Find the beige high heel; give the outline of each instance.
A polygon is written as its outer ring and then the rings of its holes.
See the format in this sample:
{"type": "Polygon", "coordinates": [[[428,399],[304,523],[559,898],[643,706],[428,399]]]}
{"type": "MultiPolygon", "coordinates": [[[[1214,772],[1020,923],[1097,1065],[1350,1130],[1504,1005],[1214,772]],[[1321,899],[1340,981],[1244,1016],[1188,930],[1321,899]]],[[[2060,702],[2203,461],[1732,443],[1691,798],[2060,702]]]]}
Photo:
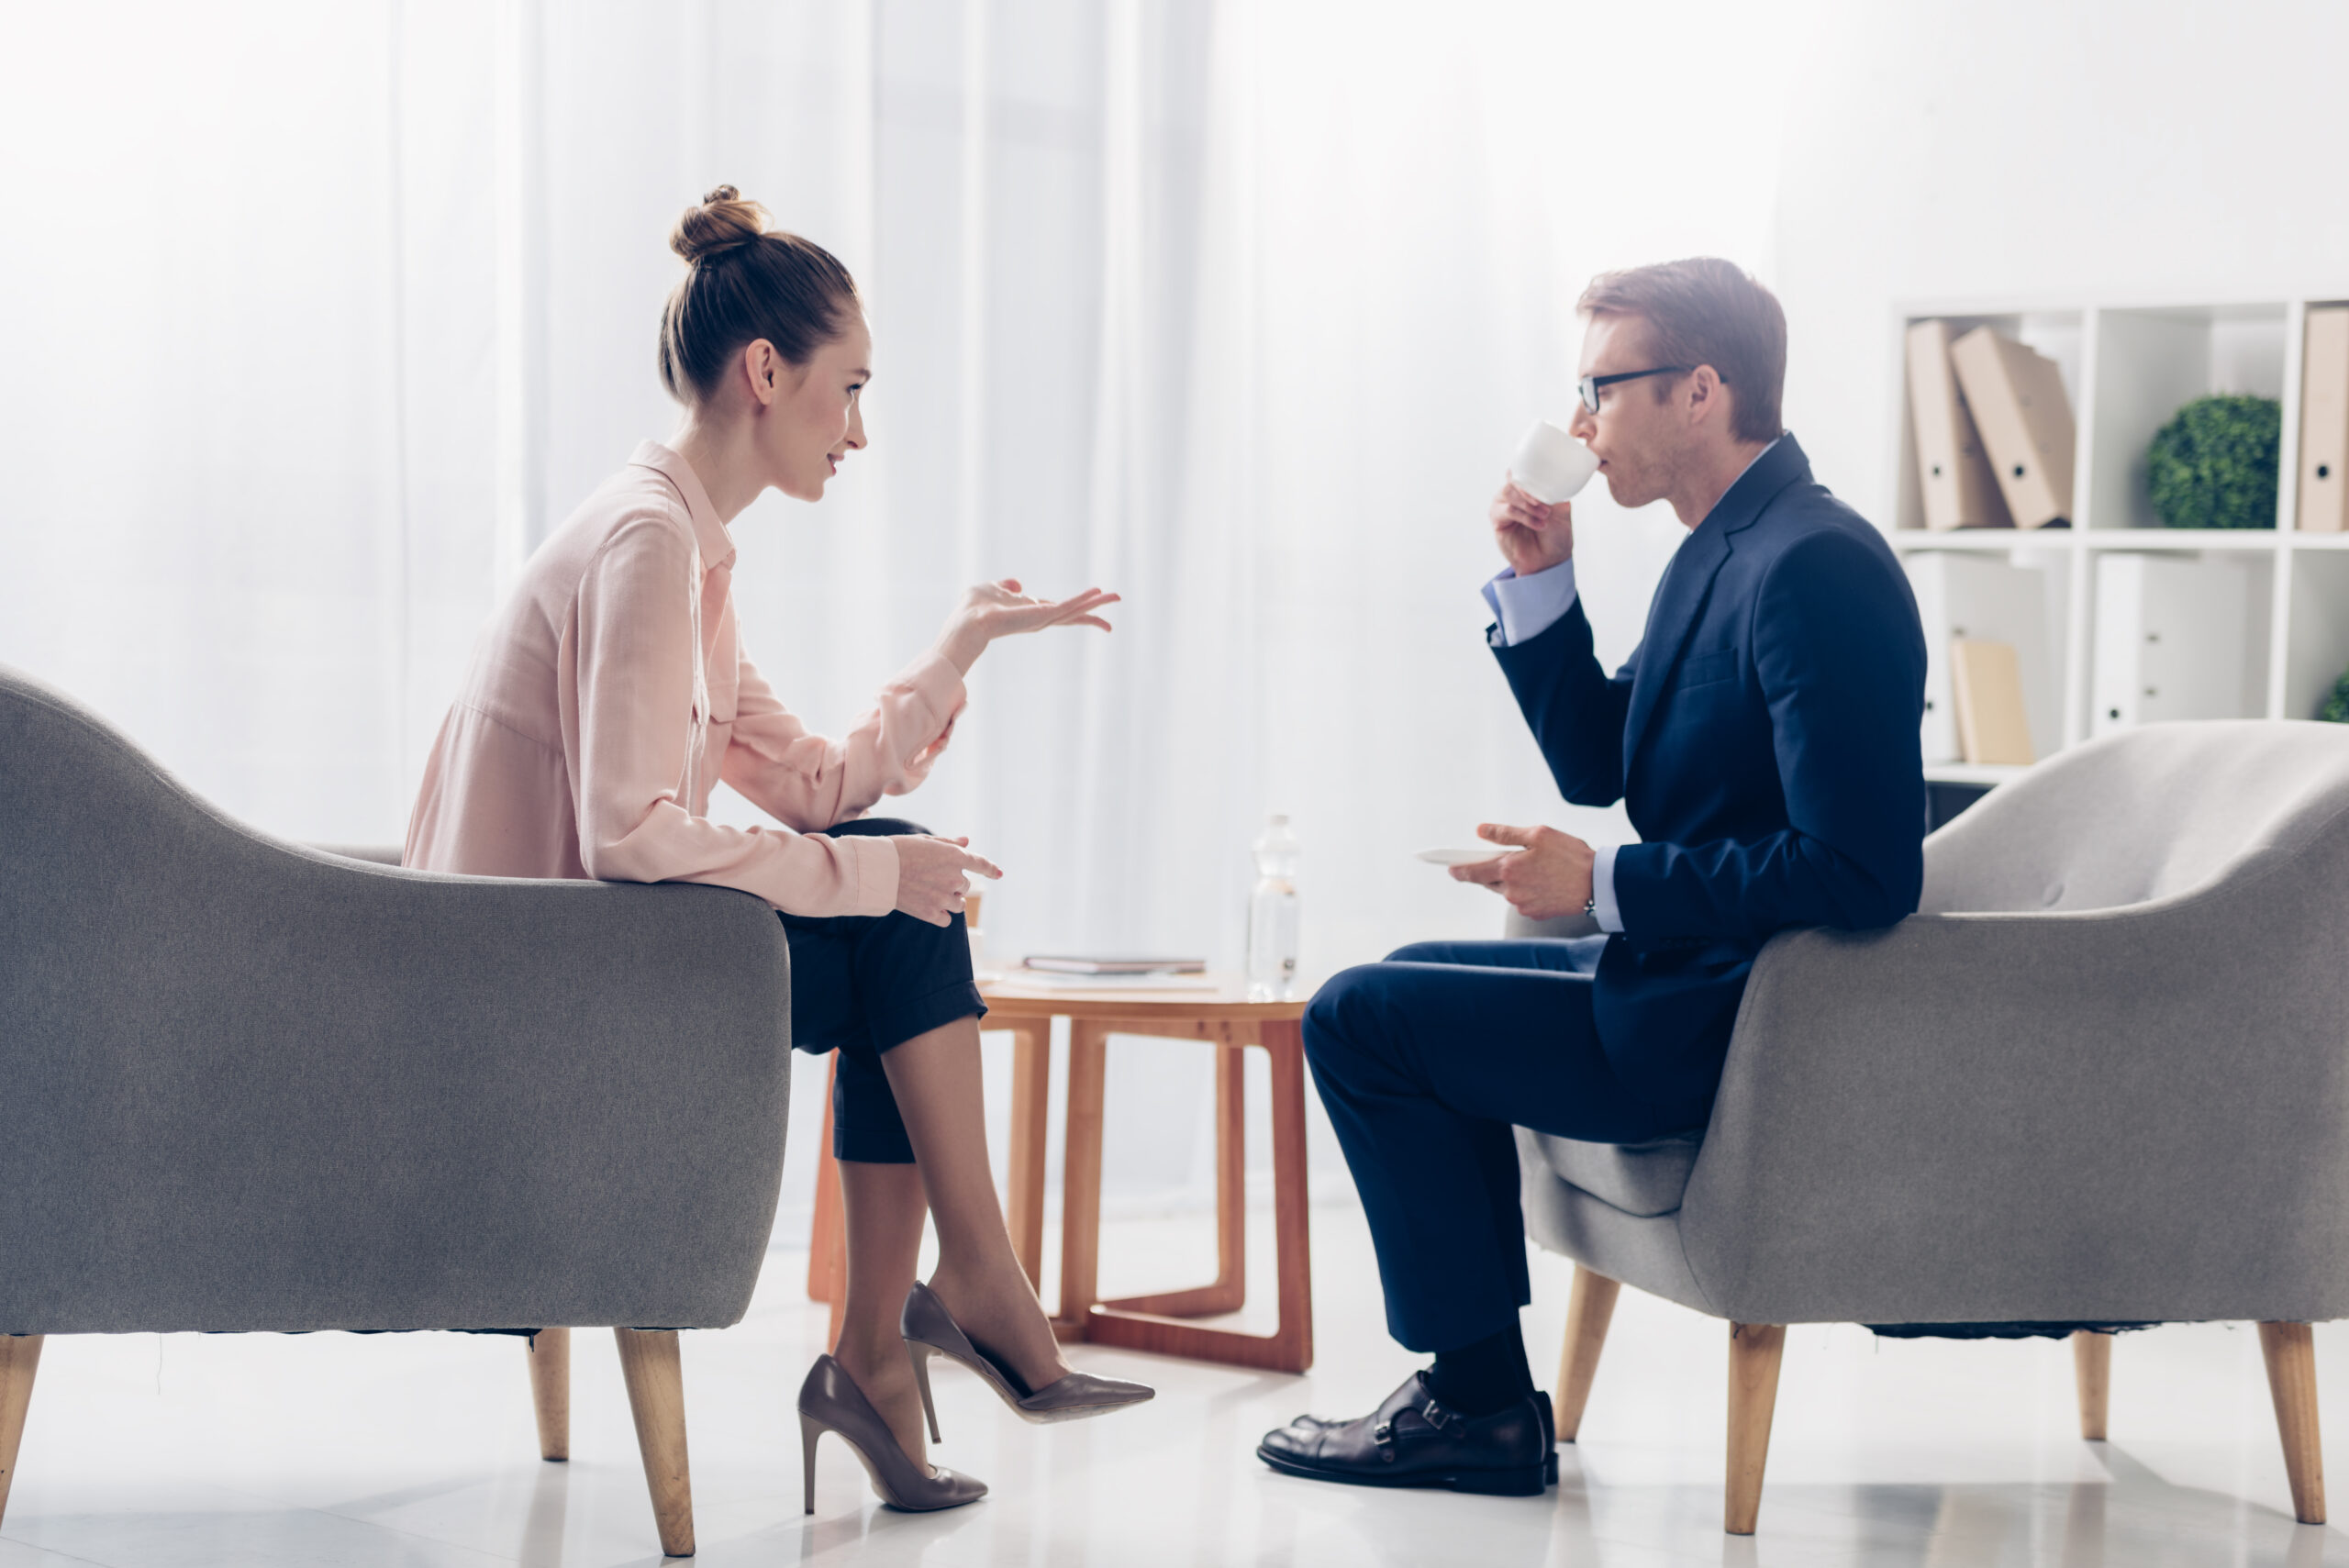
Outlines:
{"type": "Polygon", "coordinates": [[[974,1343],[958,1325],[939,1296],[918,1280],[911,1288],[901,1313],[901,1332],[909,1351],[932,1441],[942,1441],[936,1418],[929,1375],[930,1356],[942,1353],[974,1373],[1016,1413],[1031,1423],[1048,1423],[1086,1418],[1154,1398],[1154,1388],[1141,1384],[1073,1372],[1033,1392],[1007,1362],[974,1343]]]}
{"type": "Polygon", "coordinates": [[[905,1452],[889,1428],[845,1369],[829,1353],[818,1356],[799,1392],[797,1406],[802,1431],[806,1513],[813,1515],[816,1455],[820,1435],[829,1429],[849,1444],[867,1472],[875,1493],[889,1506],[907,1511],[935,1511],[973,1503],[987,1494],[986,1484],[941,1466],[931,1466],[927,1475],[905,1452]]]}

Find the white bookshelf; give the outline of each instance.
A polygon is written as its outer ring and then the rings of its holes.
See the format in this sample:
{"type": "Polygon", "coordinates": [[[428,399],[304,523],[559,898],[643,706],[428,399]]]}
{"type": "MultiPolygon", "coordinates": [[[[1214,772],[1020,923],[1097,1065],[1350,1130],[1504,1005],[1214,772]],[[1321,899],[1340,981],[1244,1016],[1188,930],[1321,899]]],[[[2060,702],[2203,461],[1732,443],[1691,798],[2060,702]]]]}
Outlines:
{"type": "MultiPolygon", "coordinates": [[[[2083,740],[2092,730],[2096,558],[2104,551],[2150,551],[2222,555],[2254,574],[2244,663],[2251,673],[2238,717],[2310,718],[2349,662],[2349,535],[2296,532],[2301,346],[2306,308],[2330,298],[2225,303],[2077,305],[2007,301],[1918,302],[1898,309],[1890,335],[1899,404],[1888,539],[1903,556],[1954,550],[2042,575],[2029,586],[2044,596],[2052,626],[2041,667],[2022,672],[2031,705],[2054,716],[2038,748],[2043,755],[2083,740]],[[1905,367],[1905,331],[1912,321],[1939,318],[1965,328],[1987,324],[2057,361],[2077,424],[2072,521],[2069,528],[1926,530],[1905,367]],[[2271,530],[2178,530],[2158,526],[2147,500],[2146,451],[2154,435],[2187,401],[2210,392],[2251,393],[2279,399],[2283,406],[2277,527],[2271,530]]],[[[1995,784],[2021,770],[1934,762],[1927,776],[1943,784],[1995,784]]]]}

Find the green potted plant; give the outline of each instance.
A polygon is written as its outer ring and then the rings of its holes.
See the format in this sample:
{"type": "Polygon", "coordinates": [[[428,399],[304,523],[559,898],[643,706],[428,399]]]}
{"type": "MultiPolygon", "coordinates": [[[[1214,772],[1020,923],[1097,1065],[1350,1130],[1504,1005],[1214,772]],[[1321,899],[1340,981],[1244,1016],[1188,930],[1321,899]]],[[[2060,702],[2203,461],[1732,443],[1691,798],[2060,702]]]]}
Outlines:
{"type": "Polygon", "coordinates": [[[2321,721],[2336,723],[2349,723],[2349,673],[2344,673],[2322,704],[2316,717],[2321,721]]]}
{"type": "Polygon", "coordinates": [[[2282,407],[2278,400],[2249,395],[2221,394],[2199,397],[2185,405],[2154,436],[2147,457],[2152,509],[2163,526],[2180,528],[2273,528],[2276,525],[2282,407]]]}

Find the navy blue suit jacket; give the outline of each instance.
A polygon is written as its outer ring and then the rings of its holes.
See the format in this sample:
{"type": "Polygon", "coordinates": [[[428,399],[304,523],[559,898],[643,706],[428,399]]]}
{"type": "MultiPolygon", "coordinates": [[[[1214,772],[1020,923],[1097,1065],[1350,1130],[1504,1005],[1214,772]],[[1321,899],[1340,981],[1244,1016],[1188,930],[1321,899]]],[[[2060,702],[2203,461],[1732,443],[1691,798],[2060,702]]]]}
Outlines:
{"type": "Polygon", "coordinates": [[[1790,434],[1756,461],[1684,542],[1656,590],[1642,643],[1611,679],[1598,662],[1581,602],[1536,638],[1494,650],[1561,791],[1571,803],[1601,807],[1623,799],[1642,841],[1618,851],[1613,885],[1624,931],[1609,939],[1595,979],[1594,1007],[1600,1045],[1628,1087],[1697,1125],[1707,1115],[1752,960],[1770,935],[1791,927],[1886,927],[1919,906],[1926,805],[1920,748],[1926,652],[1913,593],[1881,533],[1812,479],[1807,458],[1790,434]]]}

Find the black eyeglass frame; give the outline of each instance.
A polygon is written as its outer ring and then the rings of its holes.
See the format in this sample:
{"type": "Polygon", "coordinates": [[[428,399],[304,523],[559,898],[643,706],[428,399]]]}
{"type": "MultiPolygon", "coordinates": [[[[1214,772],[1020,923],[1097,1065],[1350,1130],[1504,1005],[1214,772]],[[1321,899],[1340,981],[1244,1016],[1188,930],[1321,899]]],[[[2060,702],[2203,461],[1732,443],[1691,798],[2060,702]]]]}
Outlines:
{"type": "Polygon", "coordinates": [[[1595,416],[1600,412],[1599,390],[1620,383],[1669,373],[1687,373],[1696,367],[1671,365],[1633,372],[1581,377],[1578,385],[1581,402],[1586,411],[1595,416]]]}

